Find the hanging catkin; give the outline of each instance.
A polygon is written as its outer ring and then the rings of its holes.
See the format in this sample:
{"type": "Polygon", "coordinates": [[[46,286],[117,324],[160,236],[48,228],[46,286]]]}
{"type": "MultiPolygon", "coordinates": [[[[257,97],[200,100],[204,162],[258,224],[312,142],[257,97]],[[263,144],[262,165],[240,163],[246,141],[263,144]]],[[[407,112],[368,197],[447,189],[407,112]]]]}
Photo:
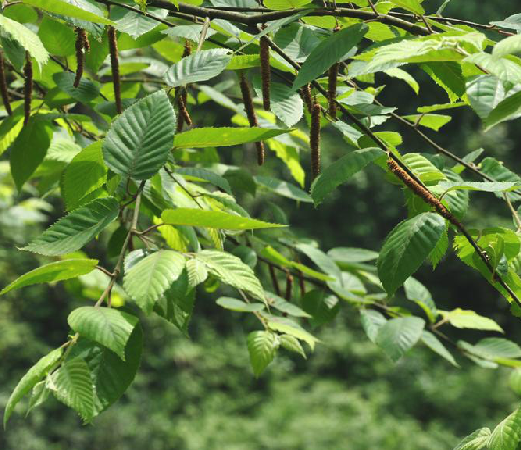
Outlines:
{"type": "Polygon", "coordinates": [[[293,280],[293,276],[288,272],[286,274],[286,286],[285,299],[288,301],[290,301],[292,297],[293,280]]]}
{"type": "MultiPolygon", "coordinates": [[[[250,127],[257,127],[258,123],[254,108],[254,106],[250,88],[244,75],[241,72],[240,79],[240,87],[244,104],[245,110],[249,121],[250,127]]],[[[261,165],[264,163],[265,156],[264,147],[264,143],[261,141],[255,143],[257,151],[257,156],[258,164],[261,165]]]]}
{"type": "Polygon", "coordinates": [[[120,114],[122,113],[121,89],[120,81],[119,68],[119,59],[118,51],[117,36],[116,31],[114,27],[109,25],[107,28],[109,47],[111,58],[111,67],[113,80],[114,94],[117,113],[120,114]]]}
{"type": "Polygon", "coordinates": [[[337,85],[337,81],[339,70],[339,63],[335,63],[330,68],[328,74],[328,112],[332,119],[336,121],[337,111],[336,99],[337,85]]]}
{"type": "Polygon", "coordinates": [[[274,266],[272,264],[268,263],[267,262],[268,265],[270,276],[275,293],[278,296],[280,296],[280,289],[274,266]]]}
{"type": "Polygon", "coordinates": [[[306,294],[305,282],[303,273],[300,270],[299,272],[299,279],[300,293],[302,297],[306,294]]]}
{"type": "Polygon", "coordinates": [[[76,54],[77,68],[73,85],[76,89],[78,87],[81,80],[83,74],[84,64],[84,55],[83,50],[90,48],[85,30],[79,27],[75,28],[76,35],[76,39],[75,46],[76,54]]]}
{"type": "Polygon", "coordinates": [[[5,71],[3,54],[0,50],[0,89],[4,106],[7,114],[11,115],[12,111],[10,103],[10,98],[8,92],[5,71]]]}
{"type": "Polygon", "coordinates": [[[24,68],[24,74],[25,78],[24,85],[24,110],[25,114],[24,119],[24,125],[27,125],[30,117],[31,111],[32,96],[33,84],[33,72],[32,61],[30,55],[26,50],[26,60],[24,68]]]}
{"type": "MultiPolygon", "coordinates": [[[[190,116],[186,107],[187,103],[187,91],[186,87],[180,87],[177,97],[178,114],[177,117],[177,132],[182,132],[184,123],[191,127],[192,121],[190,116]]],[[[182,57],[183,59],[191,54],[191,45],[189,40],[185,40],[185,46],[182,57]]]]}
{"type": "Polygon", "coordinates": [[[269,42],[267,36],[262,36],[260,39],[260,65],[262,84],[262,88],[263,106],[265,111],[271,111],[270,98],[270,89],[271,79],[270,60],[269,42]]]}
{"type": "Polygon", "coordinates": [[[302,99],[308,109],[309,112],[311,113],[313,103],[311,93],[311,88],[309,84],[307,84],[301,88],[300,93],[302,99]]]}
{"type": "Polygon", "coordinates": [[[312,179],[315,179],[320,173],[320,130],[321,108],[315,98],[314,100],[311,112],[310,146],[311,148],[311,157],[312,179]]]}

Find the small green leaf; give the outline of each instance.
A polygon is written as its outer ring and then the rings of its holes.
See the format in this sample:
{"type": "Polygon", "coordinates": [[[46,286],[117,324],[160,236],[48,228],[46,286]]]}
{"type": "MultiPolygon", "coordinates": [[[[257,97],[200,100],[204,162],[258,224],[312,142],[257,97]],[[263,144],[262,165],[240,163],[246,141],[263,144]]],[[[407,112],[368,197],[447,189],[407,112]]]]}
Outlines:
{"type": "Polygon", "coordinates": [[[90,22],[108,25],[114,25],[113,22],[101,16],[85,10],[69,2],[61,0],[23,0],[23,2],[48,12],[65,16],[90,22]]]}
{"type": "Polygon", "coordinates": [[[311,195],[316,206],[322,202],[326,196],[330,194],[335,188],[346,181],[352,176],[364,168],[368,164],[384,154],[382,150],[378,148],[368,148],[361,150],[355,151],[344,156],[326,168],[314,181],[311,187],[311,195]]]}
{"type": "Polygon", "coordinates": [[[269,9],[274,10],[287,10],[300,8],[310,3],[312,0],[264,0],[264,6],[269,9]]]}
{"type": "Polygon", "coordinates": [[[490,428],[480,428],[462,440],[453,450],[480,450],[486,447],[490,437],[491,433],[490,428]]]}
{"type": "Polygon", "coordinates": [[[307,203],[312,203],[313,201],[310,195],[298,187],[292,184],[275,178],[263,176],[256,176],[255,180],[257,184],[281,196],[289,198],[297,201],[301,201],[307,203]]]}
{"type": "Polygon", "coordinates": [[[185,259],[183,255],[173,250],[160,250],[145,257],[135,264],[126,273],[124,279],[124,287],[127,292],[148,315],[151,312],[155,303],[181,274],[185,265],[185,259]]]}
{"type": "Polygon", "coordinates": [[[279,343],[277,337],[274,333],[267,331],[256,331],[249,334],[247,340],[247,344],[250,357],[250,360],[254,375],[258,378],[260,376],[275,357],[279,343]]]}
{"type": "Polygon", "coordinates": [[[49,256],[53,256],[73,252],[81,248],[95,237],[108,225],[117,218],[119,210],[119,205],[116,199],[112,197],[97,199],[80,208],[77,209],[60,219],[29,244],[23,250],[34,252],[49,256]]]}
{"type": "Polygon", "coordinates": [[[173,145],[176,149],[187,148],[199,148],[228,146],[232,146],[261,141],[289,132],[289,129],[267,128],[259,128],[255,127],[249,128],[238,128],[225,127],[221,128],[195,128],[179,134],[175,136],[173,145]]]}
{"type": "Polygon", "coordinates": [[[90,339],[112,350],[123,360],[125,360],[125,348],[128,340],[132,332],[138,321],[137,317],[121,311],[105,307],[81,307],[76,309],[69,315],[68,320],[70,327],[81,335],[90,339]]]}
{"type": "Polygon", "coordinates": [[[488,441],[488,448],[491,450],[516,450],[521,439],[521,408],[519,408],[511,414],[499,424],[496,427],[493,431],[488,441]]]}
{"type": "Polygon", "coordinates": [[[103,143],[103,154],[105,162],[110,169],[120,175],[138,180],[144,180],[150,178],[160,170],[166,162],[171,149],[176,127],[175,120],[175,113],[165,92],[161,90],[146,97],[135,103],[123,112],[113,123],[103,143]]]}
{"type": "Polygon", "coordinates": [[[513,35],[515,36],[510,36],[502,40],[495,45],[493,49],[493,54],[497,56],[505,56],[509,54],[517,53],[521,52],[521,35],[513,35]]]}
{"type": "Polygon", "coordinates": [[[27,286],[44,283],[49,283],[74,278],[89,273],[94,270],[98,261],[93,259],[72,259],[53,262],[42,266],[23,275],[18,278],[0,292],[0,296],[14,289],[18,289],[27,286]]]}
{"type": "Polygon", "coordinates": [[[320,76],[334,64],[338,62],[355,46],[360,42],[368,30],[367,24],[356,24],[334,33],[328,38],[319,44],[310,54],[302,65],[294,82],[293,87],[294,90],[298,89],[320,76]]]}
{"type": "Polygon", "coordinates": [[[395,363],[411,348],[416,344],[421,337],[423,332],[425,323],[422,319],[415,317],[399,318],[391,319],[379,329],[376,341],[376,343],[395,363]]]}
{"type": "Polygon", "coordinates": [[[379,277],[385,289],[389,294],[393,294],[403,283],[410,276],[417,270],[435,247],[445,231],[445,220],[436,213],[423,213],[401,223],[392,230],[384,243],[379,255],[377,263],[379,277]]]}
{"type": "Polygon", "coordinates": [[[373,310],[361,310],[361,320],[362,326],[367,336],[371,342],[376,343],[378,334],[380,329],[388,322],[384,315],[377,311],[373,310]]]}
{"type": "Polygon", "coordinates": [[[423,343],[433,351],[448,361],[456,367],[460,367],[459,366],[452,355],[434,334],[428,331],[424,330],[422,333],[421,340],[423,343]]]}
{"type": "Polygon", "coordinates": [[[264,304],[260,303],[247,303],[243,301],[234,298],[228,297],[221,297],[217,299],[216,303],[220,306],[226,309],[238,312],[258,312],[264,310],[264,304]]]}
{"type": "Polygon", "coordinates": [[[507,97],[501,101],[491,110],[489,114],[486,118],[484,123],[485,127],[485,132],[489,130],[494,126],[504,121],[514,119],[518,117],[521,112],[521,91],[507,97]]]}
{"type": "Polygon", "coordinates": [[[424,285],[414,278],[410,277],[405,281],[404,286],[405,291],[407,299],[416,303],[424,310],[428,317],[430,322],[434,322],[437,316],[437,309],[435,304],[430,293],[424,285]]]}
{"type": "Polygon", "coordinates": [[[286,334],[284,334],[279,336],[280,345],[287,350],[293,352],[300,354],[304,359],[308,359],[307,358],[306,354],[302,346],[298,340],[293,336],[286,334]]]}
{"type": "Polygon", "coordinates": [[[453,326],[457,328],[465,328],[494,331],[503,332],[502,328],[493,320],[482,316],[471,310],[463,310],[459,308],[452,311],[440,311],[445,320],[449,322],[453,326]]]}

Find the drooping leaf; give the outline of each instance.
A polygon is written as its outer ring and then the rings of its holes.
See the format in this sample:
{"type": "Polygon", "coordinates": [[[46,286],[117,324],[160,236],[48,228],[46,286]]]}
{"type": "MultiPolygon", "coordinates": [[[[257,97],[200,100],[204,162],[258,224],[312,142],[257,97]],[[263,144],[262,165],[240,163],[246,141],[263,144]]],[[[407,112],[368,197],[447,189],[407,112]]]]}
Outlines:
{"type": "Polygon", "coordinates": [[[467,328],[503,332],[502,328],[493,320],[482,316],[471,310],[463,310],[458,308],[452,311],[442,311],[440,312],[447,321],[453,326],[457,328],[467,328]]]}
{"type": "Polygon", "coordinates": [[[62,349],[55,349],[45,356],[43,357],[32,367],[27,372],[18,383],[8,400],[4,411],[3,424],[5,429],[8,420],[14,410],[16,405],[38,382],[44,378],[47,374],[56,364],[60,360],[62,353],[62,349]]]}
{"type": "Polygon", "coordinates": [[[100,93],[100,88],[99,84],[83,77],[77,87],[74,86],[75,74],[71,72],[62,72],[54,74],[53,78],[58,88],[76,101],[86,104],[96,99],[100,93]]]}
{"type": "Polygon", "coordinates": [[[249,128],[195,128],[179,134],[175,136],[173,145],[176,149],[189,148],[199,148],[229,146],[239,145],[252,142],[256,142],[268,139],[291,131],[287,129],[269,128],[259,128],[255,127],[249,128]]]}
{"type": "Polygon", "coordinates": [[[300,342],[296,338],[288,334],[284,334],[279,336],[280,347],[281,346],[287,350],[300,354],[304,359],[308,359],[307,358],[306,354],[300,342]]]}
{"type": "Polygon", "coordinates": [[[295,90],[300,88],[321,75],[333,65],[338,62],[355,46],[360,42],[369,29],[366,24],[356,24],[338,31],[322,42],[313,50],[302,65],[293,84],[293,89],[295,90]]]}
{"type": "Polygon", "coordinates": [[[269,331],[256,331],[249,334],[247,340],[247,344],[250,357],[250,360],[254,375],[257,377],[261,375],[274,358],[276,354],[279,343],[275,334],[269,331]]]}
{"type": "Polygon", "coordinates": [[[312,203],[313,201],[310,195],[298,187],[292,184],[275,178],[263,176],[256,176],[255,181],[261,186],[281,196],[289,198],[297,201],[301,201],[307,203],[312,203]]]}
{"type": "Polygon", "coordinates": [[[377,264],[379,277],[384,287],[389,294],[393,293],[402,285],[404,281],[416,271],[434,248],[445,231],[445,220],[436,213],[423,213],[411,219],[404,221],[394,228],[385,241],[379,255],[377,264]]]}
{"type": "Polygon", "coordinates": [[[44,283],[49,283],[74,278],[89,273],[94,270],[98,261],[93,259],[72,259],[53,262],[45,265],[26,273],[15,280],[1,291],[0,296],[14,289],[18,289],[27,286],[44,283]]]}
{"type": "Polygon", "coordinates": [[[109,224],[116,219],[119,209],[119,205],[116,199],[112,197],[97,199],[80,208],[75,210],[56,222],[28,245],[23,250],[34,252],[49,256],[53,256],[73,252],[81,248],[100,233],[109,224]]]}
{"type": "Polygon", "coordinates": [[[458,342],[458,346],[464,349],[465,351],[483,359],[496,362],[507,359],[520,358],[521,356],[521,348],[515,343],[506,339],[500,338],[486,338],[473,345],[460,341],[458,342]]]}
{"type": "Polygon", "coordinates": [[[55,20],[53,20],[46,16],[45,15],[39,26],[38,34],[45,48],[54,55],[65,57],[74,54],[75,48],[75,35],[73,30],[69,27],[55,20]]]}
{"type": "Polygon", "coordinates": [[[167,84],[172,87],[181,86],[191,83],[195,83],[209,80],[219,75],[226,68],[232,57],[228,50],[222,49],[213,49],[209,50],[202,50],[184,58],[170,67],[164,77],[167,84]]]}
{"type": "Polygon", "coordinates": [[[475,53],[466,57],[464,61],[466,62],[475,64],[482,69],[503,81],[515,84],[521,82],[521,65],[507,57],[502,57],[483,52],[481,53],[475,53]]]}
{"type": "Polygon", "coordinates": [[[117,174],[139,180],[144,180],[150,178],[159,171],[166,162],[171,149],[176,127],[175,120],[175,113],[165,92],[161,90],[135,103],[124,111],[114,122],[103,143],[103,155],[106,165],[117,174]]]}
{"type": "Polygon", "coordinates": [[[226,309],[238,312],[258,312],[264,310],[264,303],[247,303],[243,301],[234,298],[228,297],[221,297],[217,299],[216,303],[220,306],[226,309]]]}
{"type": "Polygon", "coordinates": [[[82,336],[86,337],[112,350],[123,360],[125,359],[125,348],[132,332],[138,321],[137,317],[125,312],[105,307],[81,307],[74,310],[68,317],[68,322],[71,328],[82,336]]]}
{"type": "Polygon", "coordinates": [[[437,316],[437,310],[436,305],[430,293],[424,285],[414,278],[410,277],[405,281],[404,286],[405,292],[408,299],[416,303],[424,310],[428,317],[430,322],[434,322],[437,316]]]}
{"type": "Polygon", "coordinates": [[[371,342],[376,343],[378,334],[380,329],[387,323],[387,319],[380,312],[373,310],[361,310],[361,320],[362,326],[367,336],[371,342]]]}
{"type": "Polygon", "coordinates": [[[132,299],[148,314],[152,311],[155,303],[181,274],[185,265],[185,259],[183,255],[173,250],[160,250],[145,257],[135,264],[125,273],[124,282],[124,288],[132,299]]]}
{"type": "Polygon", "coordinates": [[[491,110],[484,123],[485,127],[485,132],[489,130],[494,126],[504,121],[513,119],[519,117],[521,110],[521,91],[507,97],[501,101],[491,110]]]}
{"type": "Polygon", "coordinates": [[[459,366],[452,355],[434,334],[428,331],[424,330],[422,333],[421,340],[423,343],[433,351],[451,363],[454,367],[459,367],[459,366]]]}
{"type": "Polygon", "coordinates": [[[392,319],[388,321],[379,329],[376,340],[376,344],[395,362],[399,360],[406,352],[416,344],[421,337],[423,332],[425,323],[422,319],[415,317],[405,317],[392,319]]]}

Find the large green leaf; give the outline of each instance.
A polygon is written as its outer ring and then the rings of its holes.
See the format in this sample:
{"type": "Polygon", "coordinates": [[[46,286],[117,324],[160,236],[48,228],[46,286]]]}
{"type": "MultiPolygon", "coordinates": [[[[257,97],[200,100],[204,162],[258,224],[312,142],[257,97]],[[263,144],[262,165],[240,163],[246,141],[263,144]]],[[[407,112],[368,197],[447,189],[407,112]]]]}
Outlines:
{"type": "Polygon", "coordinates": [[[367,24],[356,24],[341,30],[333,34],[314,49],[302,65],[296,78],[293,85],[293,89],[298,89],[321,75],[333,65],[338,62],[355,46],[360,42],[368,30],[367,24]]]}
{"type": "MultiPolygon", "coordinates": [[[[303,101],[299,94],[295,92],[292,88],[281,83],[273,82],[270,85],[270,94],[271,110],[286,126],[290,127],[296,124],[303,117],[303,101]]],[[[260,85],[255,85],[256,95],[261,96],[261,90],[260,85]]]]}
{"type": "Polygon", "coordinates": [[[151,312],[155,303],[181,274],[185,265],[185,259],[183,255],[173,250],[160,250],[145,257],[130,268],[126,273],[124,279],[124,287],[127,292],[148,315],[151,312]]]}
{"type": "Polygon", "coordinates": [[[423,213],[411,219],[404,221],[394,228],[385,241],[379,255],[377,264],[379,277],[385,289],[389,294],[393,294],[403,283],[406,279],[414,273],[435,247],[445,230],[445,220],[436,213],[423,213]]]}
{"type": "Polygon", "coordinates": [[[75,43],[76,37],[73,29],[62,23],[45,16],[44,17],[38,29],[38,34],[43,44],[48,51],[54,55],[57,56],[65,57],[73,55],[75,51],[75,43]]]}
{"type": "Polygon", "coordinates": [[[74,87],[75,73],[69,72],[62,72],[54,74],[53,78],[58,88],[76,101],[82,103],[88,103],[96,99],[100,93],[100,84],[85,78],[81,79],[78,87],[74,87]]]}
{"type": "Polygon", "coordinates": [[[85,360],[81,358],[74,358],[64,363],[57,371],[53,373],[47,383],[48,388],[52,391],[58,400],[77,411],[84,421],[87,422],[91,420],[94,414],[94,386],[89,368],[85,360]]]}
{"type": "Polygon", "coordinates": [[[185,225],[199,227],[236,230],[256,229],[286,227],[286,225],[275,224],[262,221],[220,211],[207,211],[195,208],[178,208],[163,211],[161,217],[164,223],[172,225],[185,225]]]}
{"type": "Polygon", "coordinates": [[[510,36],[502,40],[495,45],[493,49],[493,54],[497,56],[504,56],[510,54],[517,53],[521,52],[521,35],[513,35],[515,36],[510,36]]]}
{"type": "Polygon", "coordinates": [[[406,352],[416,344],[421,337],[424,329],[425,322],[421,318],[413,317],[399,318],[391,319],[379,329],[376,341],[376,344],[395,362],[399,360],[406,352]]]}
{"type": "Polygon", "coordinates": [[[519,408],[511,414],[495,427],[488,441],[488,448],[491,450],[516,450],[521,439],[521,408],[519,408]]]}
{"type": "Polygon", "coordinates": [[[219,278],[222,282],[238,289],[246,291],[258,299],[265,301],[263,289],[258,279],[251,268],[240,260],[239,258],[228,253],[211,250],[204,250],[195,254],[195,258],[204,263],[210,273],[219,278]]]}
{"type": "Polygon", "coordinates": [[[507,359],[520,358],[521,356],[521,348],[515,343],[506,339],[500,338],[486,338],[479,341],[476,345],[472,345],[460,340],[457,345],[465,350],[465,351],[483,359],[496,362],[507,359]]]}
{"type": "Polygon", "coordinates": [[[107,174],[107,169],[103,162],[102,147],[102,141],[98,141],[88,146],[76,155],[64,171],[61,183],[62,192],[67,209],[70,211],[84,204],[89,199],[89,195],[102,186],[106,182],[107,174]]]}
{"type": "Polygon", "coordinates": [[[182,59],[169,68],[164,77],[167,84],[173,87],[209,80],[219,75],[226,68],[232,57],[228,50],[222,49],[213,49],[211,50],[202,50],[182,59]]]}
{"type": "Polygon", "coordinates": [[[502,57],[483,52],[484,53],[475,53],[465,58],[464,62],[472,63],[478,66],[483,70],[497,77],[503,81],[515,84],[521,82],[521,65],[516,61],[511,60],[509,57],[502,57]]]}
{"type": "Polygon", "coordinates": [[[29,52],[30,56],[34,58],[40,65],[44,65],[50,56],[38,36],[32,31],[18,22],[5,17],[5,15],[0,15],[0,29],[20,44],[23,48],[29,52]]]}
{"type": "Polygon", "coordinates": [[[53,256],[73,252],[81,248],[100,233],[109,224],[116,219],[119,211],[119,206],[117,200],[111,196],[105,198],[97,199],[80,208],[75,210],[55,223],[23,249],[29,251],[49,256],[53,256]]]}
{"type": "Polygon", "coordinates": [[[514,94],[505,98],[498,104],[494,108],[489,114],[484,123],[485,127],[485,131],[487,131],[497,124],[507,120],[513,119],[518,117],[521,112],[521,91],[514,94]]]}
{"type": "Polygon", "coordinates": [[[467,83],[466,88],[468,98],[471,106],[481,119],[486,119],[490,113],[505,97],[505,90],[503,84],[503,82],[496,77],[491,75],[483,75],[474,78],[467,83]]]}
{"type": "Polygon", "coordinates": [[[150,179],[166,162],[171,149],[176,127],[175,120],[175,113],[165,92],[161,90],[137,102],[127,109],[114,122],[103,143],[103,154],[105,162],[109,168],[118,174],[138,180],[150,179]]]}
{"type": "Polygon", "coordinates": [[[25,3],[41,9],[48,12],[86,21],[96,23],[108,25],[114,25],[113,22],[101,16],[74,5],[69,2],[58,0],[23,0],[23,3],[25,3]]]}
{"type": "Polygon", "coordinates": [[[48,125],[42,121],[35,121],[31,120],[28,125],[24,126],[11,147],[11,174],[19,190],[33,174],[44,159],[51,142],[52,131],[48,125]]]}
{"type": "Polygon", "coordinates": [[[247,340],[247,344],[250,357],[250,360],[254,375],[257,377],[261,375],[266,368],[272,361],[276,354],[279,343],[276,335],[269,331],[257,331],[249,333],[247,340]]]}
{"type": "Polygon", "coordinates": [[[55,349],[45,356],[43,357],[32,367],[28,371],[19,382],[8,399],[4,413],[3,424],[5,429],[8,420],[12,413],[16,405],[38,382],[44,378],[60,359],[62,354],[62,349],[55,349]]]}
{"type": "MultiPolygon", "coordinates": [[[[128,34],[135,39],[152,30],[159,25],[159,22],[155,19],[136,12],[121,8],[116,8],[111,14],[112,19],[115,21],[117,30],[128,34]]],[[[152,8],[147,8],[147,13],[160,19],[165,19],[169,13],[166,9],[152,8]]]]}
{"type": "Polygon", "coordinates": [[[387,322],[387,320],[384,315],[377,311],[373,310],[361,310],[361,323],[364,330],[367,336],[371,342],[376,343],[379,331],[387,322]]]}
{"type": "Polygon", "coordinates": [[[227,146],[231,146],[260,141],[268,139],[292,131],[288,129],[268,128],[259,128],[255,127],[249,128],[233,128],[229,127],[217,128],[194,128],[188,131],[176,135],[174,139],[174,148],[199,148],[227,146]]]}
{"type": "Polygon", "coordinates": [[[322,202],[324,198],[334,190],[338,186],[346,181],[352,176],[364,168],[368,164],[384,154],[382,150],[378,148],[368,148],[361,150],[355,151],[344,156],[326,168],[314,181],[311,187],[311,195],[316,206],[322,202]]]}
{"type": "Polygon", "coordinates": [[[457,328],[464,328],[484,330],[503,332],[502,328],[493,320],[482,316],[471,310],[463,310],[457,307],[455,310],[449,311],[440,311],[444,319],[450,323],[453,326],[457,328]]]}
{"type": "Polygon", "coordinates": [[[422,0],[390,0],[393,4],[413,13],[421,15],[425,14],[425,10],[424,9],[421,5],[422,0]]]}
{"type": "Polygon", "coordinates": [[[138,322],[138,318],[125,312],[105,307],[80,307],[75,310],[69,315],[68,320],[70,327],[81,335],[90,339],[112,350],[123,360],[125,360],[125,348],[128,340],[134,328],[138,322]]]}
{"type": "Polygon", "coordinates": [[[49,283],[74,278],[91,272],[95,268],[98,261],[93,259],[72,259],[53,262],[45,265],[26,273],[18,278],[2,290],[0,293],[2,295],[14,289],[18,289],[27,286],[44,283],[49,283]]]}
{"type": "Polygon", "coordinates": [[[488,443],[491,433],[490,428],[480,428],[472,433],[468,436],[463,439],[453,450],[480,450],[486,447],[488,443]]]}

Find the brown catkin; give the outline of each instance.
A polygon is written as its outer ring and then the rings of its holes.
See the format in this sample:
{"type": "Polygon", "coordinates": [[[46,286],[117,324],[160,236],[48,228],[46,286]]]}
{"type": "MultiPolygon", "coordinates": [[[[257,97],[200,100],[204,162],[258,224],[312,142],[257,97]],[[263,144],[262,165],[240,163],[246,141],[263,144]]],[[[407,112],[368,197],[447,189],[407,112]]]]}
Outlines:
{"type": "Polygon", "coordinates": [[[116,30],[113,26],[108,26],[107,29],[109,46],[111,58],[111,65],[113,81],[115,102],[116,106],[117,113],[121,114],[122,112],[121,89],[119,71],[119,60],[116,30]]]}
{"type": "MultiPolygon", "coordinates": [[[[254,108],[254,106],[250,88],[244,75],[241,72],[240,79],[240,87],[244,104],[245,110],[251,127],[257,127],[258,123],[254,108]]],[[[255,143],[257,151],[257,155],[258,165],[263,165],[265,157],[264,143],[261,141],[255,143]]]]}
{"type": "Polygon", "coordinates": [[[329,70],[328,75],[328,112],[332,119],[336,121],[337,111],[336,99],[337,87],[337,81],[339,70],[339,63],[335,63],[329,70]]]}
{"type": "Polygon", "coordinates": [[[80,82],[83,74],[84,64],[84,55],[83,50],[86,46],[86,42],[88,42],[85,30],[79,27],[75,27],[76,37],[76,41],[75,46],[76,54],[77,68],[73,85],[76,88],[78,88],[80,82]]]}
{"type": "MultiPolygon", "coordinates": [[[[182,132],[184,123],[191,127],[192,121],[186,107],[187,103],[187,92],[186,87],[180,87],[177,96],[178,115],[177,116],[177,132],[182,132]]],[[[184,50],[182,56],[183,59],[191,54],[191,45],[189,40],[185,40],[184,50]]]]}
{"type": "Polygon", "coordinates": [[[30,55],[26,50],[26,62],[24,68],[24,74],[25,78],[24,85],[24,109],[25,113],[24,120],[24,125],[27,125],[30,117],[31,111],[32,96],[33,84],[33,72],[32,61],[30,55]]]}
{"type": "Polygon", "coordinates": [[[288,271],[286,274],[286,286],[285,299],[288,301],[290,301],[292,297],[293,281],[293,277],[288,271]]]}
{"type": "Polygon", "coordinates": [[[309,84],[306,84],[306,85],[302,87],[300,91],[301,97],[309,111],[311,113],[312,108],[313,104],[311,93],[311,88],[309,84]]]}
{"type": "Polygon", "coordinates": [[[303,273],[299,271],[299,280],[300,292],[301,296],[304,296],[306,293],[305,282],[304,278],[303,273]]]}
{"type": "Polygon", "coordinates": [[[461,229],[462,226],[459,222],[437,198],[426,188],[419,183],[413,178],[401,167],[400,167],[396,161],[391,158],[387,160],[387,165],[390,171],[395,175],[413,192],[427,203],[434,207],[435,209],[440,215],[448,220],[457,227],[461,229]]]}
{"type": "Polygon", "coordinates": [[[260,65],[262,84],[262,88],[263,106],[265,111],[271,111],[270,96],[271,75],[270,64],[270,60],[269,42],[267,36],[262,36],[260,39],[260,65]]]}
{"type": "Polygon", "coordinates": [[[320,173],[320,162],[321,157],[320,152],[320,131],[321,107],[315,99],[312,107],[311,116],[310,142],[311,152],[311,157],[312,179],[315,179],[320,173]]]}
{"type": "Polygon", "coordinates": [[[2,99],[6,111],[10,116],[12,113],[10,102],[10,98],[8,92],[5,71],[3,54],[0,50],[0,88],[2,99]]]}
{"type": "Polygon", "coordinates": [[[274,290],[276,295],[280,297],[281,291],[280,293],[280,288],[277,277],[276,275],[274,266],[268,262],[268,266],[271,279],[274,290]]]}

